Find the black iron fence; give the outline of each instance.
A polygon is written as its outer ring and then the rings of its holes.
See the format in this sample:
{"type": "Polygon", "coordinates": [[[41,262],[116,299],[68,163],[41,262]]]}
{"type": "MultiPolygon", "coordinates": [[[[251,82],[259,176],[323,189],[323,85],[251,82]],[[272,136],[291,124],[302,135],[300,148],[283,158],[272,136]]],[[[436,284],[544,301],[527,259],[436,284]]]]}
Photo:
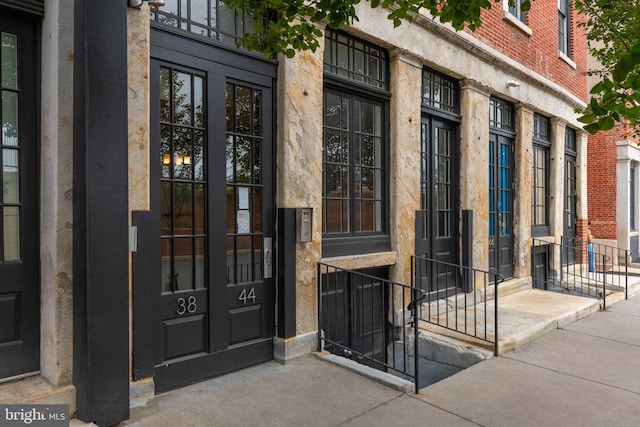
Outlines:
{"type": "Polygon", "coordinates": [[[559,291],[571,294],[603,299],[603,307],[606,307],[606,297],[613,292],[623,292],[628,299],[628,262],[630,254],[629,250],[597,243],[589,243],[582,239],[563,237],[560,244],[542,239],[532,239],[533,244],[532,253],[532,271],[533,287],[541,289],[559,291]]]}
{"type": "Polygon", "coordinates": [[[453,264],[424,257],[412,256],[411,273],[413,287],[429,290],[419,305],[417,315],[420,321],[439,326],[474,338],[492,345],[496,356],[499,354],[498,343],[498,285],[505,280],[503,276],[474,268],[453,264]]]}
{"type": "Polygon", "coordinates": [[[417,393],[419,388],[418,323],[414,321],[417,304],[425,295],[422,290],[391,281],[383,277],[386,273],[349,270],[318,262],[318,287],[320,294],[318,310],[320,330],[318,346],[324,350],[346,357],[387,372],[391,371],[412,379],[417,393]]]}

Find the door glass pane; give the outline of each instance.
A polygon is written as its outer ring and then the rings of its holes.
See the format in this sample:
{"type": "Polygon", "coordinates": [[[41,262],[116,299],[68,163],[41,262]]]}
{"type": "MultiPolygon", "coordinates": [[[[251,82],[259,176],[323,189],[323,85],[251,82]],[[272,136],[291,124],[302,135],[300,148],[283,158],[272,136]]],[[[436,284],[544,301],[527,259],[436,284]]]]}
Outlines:
{"type": "Polygon", "coordinates": [[[1,33],[0,42],[1,43],[0,47],[1,79],[1,84],[4,88],[13,89],[18,89],[18,71],[17,48],[17,35],[6,33],[1,33]]]}
{"type": "Polygon", "coordinates": [[[177,124],[192,125],[192,109],[193,105],[192,101],[191,84],[191,75],[186,73],[174,71],[173,78],[173,100],[174,104],[173,109],[174,115],[173,122],[177,124]]]}
{"type": "Polygon", "coordinates": [[[236,238],[237,245],[236,250],[237,264],[236,283],[241,283],[253,281],[253,262],[251,241],[252,241],[251,236],[240,236],[236,238]]]}
{"type": "Polygon", "coordinates": [[[206,205],[207,184],[205,180],[205,146],[207,138],[205,116],[206,106],[204,100],[204,77],[168,68],[161,68],[159,87],[161,124],[160,131],[160,161],[161,165],[160,206],[162,242],[162,289],[165,292],[207,287],[206,268],[206,205]]]}
{"type": "Polygon", "coordinates": [[[2,176],[3,196],[2,201],[5,203],[13,203],[15,204],[19,203],[19,168],[18,155],[19,151],[16,149],[2,149],[2,167],[3,171],[2,176]]]}
{"type": "Polygon", "coordinates": [[[193,239],[189,238],[176,238],[174,241],[174,262],[175,290],[186,290],[193,289],[194,285],[193,281],[194,277],[193,270],[193,239]]]}
{"type": "Polygon", "coordinates": [[[20,234],[19,221],[19,207],[3,207],[3,231],[4,257],[4,261],[20,261],[20,245],[19,238],[20,234]]]}
{"type": "Polygon", "coordinates": [[[14,92],[2,91],[2,144],[5,146],[18,146],[18,94],[14,92]]]}
{"type": "Polygon", "coordinates": [[[162,288],[162,292],[169,292],[173,291],[174,287],[174,277],[172,271],[172,240],[164,238],[161,241],[161,272],[162,288]]]}

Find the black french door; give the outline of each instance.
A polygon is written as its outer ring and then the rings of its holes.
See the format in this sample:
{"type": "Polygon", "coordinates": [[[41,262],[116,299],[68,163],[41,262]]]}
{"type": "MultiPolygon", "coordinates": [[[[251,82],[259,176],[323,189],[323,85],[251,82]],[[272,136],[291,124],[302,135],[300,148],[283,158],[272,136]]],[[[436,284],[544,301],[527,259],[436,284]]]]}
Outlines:
{"type": "Polygon", "coordinates": [[[513,277],[514,271],[513,261],[514,253],[513,218],[513,181],[514,167],[513,150],[514,142],[512,138],[495,133],[489,133],[489,213],[488,224],[489,246],[489,272],[500,274],[506,278],[513,277]]]}
{"type": "Polygon", "coordinates": [[[273,359],[273,282],[272,278],[273,196],[273,77],[219,63],[206,59],[217,55],[213,47],[206,57],[188,54],[189,48],[177,50],[152,48],[151,75],[151,92],[152,194],[150,243],[159,247],[141,262],[152,262],[151,285],[147,287],[153,295],[153,321],[154,371],[156,391],[169,389],[273,359]]]}
{"type": "MultiPolygon", "coordinates": [[[[444,120],[426,116],[422,118],[421,130],[421,210],[417,213],[416,230],[416,255],[451,264],[458,264],[458,220],[459,212],[458,195],[459,181],[458,164],[457,125],[444,120]]],[[[461,286],[457,269],[442,265],[419,272],[422,289],[428,292],[443,291],[448,288],[461,286]]]]}
{"type": "Polygon", "coordinates": [[[39,189],[38,178],[39,173],[38,144],[37,72],[36,27],[32,21],[0,6],[0,108],[1,138],[0,161],[2,165],[0,207],[0,380],[25,375],[39,370],[39,334],[40,318],[39,285],[39,232],[40,228],[38,210],[39,189]]]}
{"type": "Polygon", "coordinates": [[[576,235],[577,215],[576,170],[576,157],[571,155],[565,154],[565,169],[564,198],[564,210],[563,233],[564,240],[563,245],[563,253],[562,255],[564,264],[571,264],[575,263],[575,259],[576,245],[575,241],[576,235]]]}

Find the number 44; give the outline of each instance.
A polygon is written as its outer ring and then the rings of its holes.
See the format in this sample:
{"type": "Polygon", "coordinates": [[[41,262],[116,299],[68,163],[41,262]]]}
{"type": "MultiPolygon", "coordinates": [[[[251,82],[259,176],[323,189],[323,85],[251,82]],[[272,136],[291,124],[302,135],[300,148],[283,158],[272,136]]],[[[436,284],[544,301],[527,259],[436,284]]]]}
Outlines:
{"type": "Polygon", "coordinates": [[[247,301],[254,303],[256,299],[255,289],[253,288],[248,289],[250,290],[244,289],[243,289],[238,298],[238,300],[243,302],[243,304],[247,304],[247,301]]]}

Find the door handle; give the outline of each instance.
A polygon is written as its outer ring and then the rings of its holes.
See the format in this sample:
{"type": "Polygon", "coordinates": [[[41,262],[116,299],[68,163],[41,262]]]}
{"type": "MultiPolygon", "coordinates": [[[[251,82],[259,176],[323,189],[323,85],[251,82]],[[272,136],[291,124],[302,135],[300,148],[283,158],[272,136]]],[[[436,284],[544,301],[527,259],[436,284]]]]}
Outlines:
{"type": "Polygon", "coordinates": [[[264,261],[264,279],[268,279],[272,278],[273,270],[272,242],[272,237],[265,237],[264,240],[264,257],[263,255],[264,261]]]}

